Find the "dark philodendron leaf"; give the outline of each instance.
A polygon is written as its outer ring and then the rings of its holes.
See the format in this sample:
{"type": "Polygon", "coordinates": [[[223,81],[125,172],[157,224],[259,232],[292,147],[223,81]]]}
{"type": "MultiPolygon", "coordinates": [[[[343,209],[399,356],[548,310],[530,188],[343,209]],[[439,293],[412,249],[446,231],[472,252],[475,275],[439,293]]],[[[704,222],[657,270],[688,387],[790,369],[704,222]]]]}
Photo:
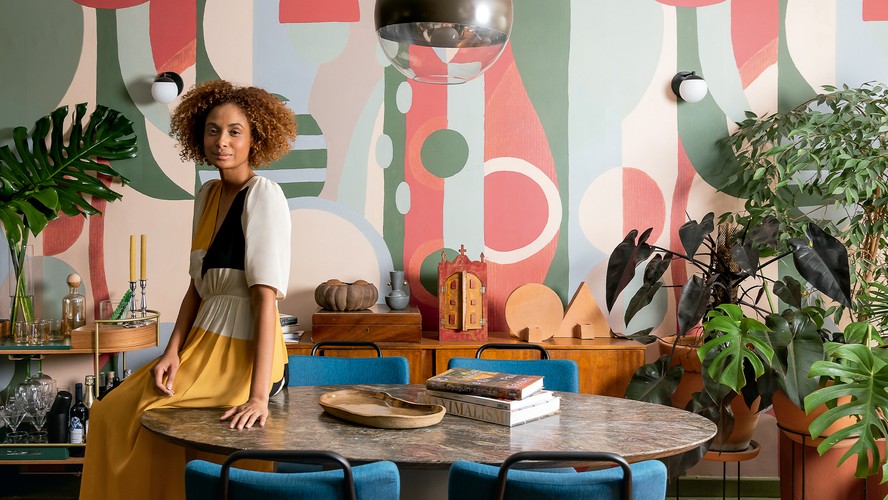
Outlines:
{"type": "Polygon", "coordinates": [[[702,319],[708,306],[708,303],[715,277],[705,284],[701,277],[695,275],[683,286],[680,297],[677,309],[678,330],[678,336],[683,336],[702,319]]]}
{"type": "Polygon", "coordinates": [[[668,254],[664,256],[656,253],[649,261],[645,269],[644,278],[644,283],[653,283],[659,281],[660,279],[668,268],[673,258],[672,254],[668,254]]]}
{"type": "Polygon", "coordinates": [[[706,236],[710,234],[714,229],[714,213],[710,212],[704,216],[699,224],[694,220],[688,221],[679,228],[679,237],[686,254],[689,258],[693,258],[706,236]]]}
{"type": "Polygon", "coordinates": [[[650,327],[628,335],[614,332],[614,336],[618,338],[623,338],[633,340],[646,345],[650,344],[657,341],[658,337],[650,334],[651,331],[653,331],[653,327],[650,327]]]}
{"type": "Polygon", "coordinates": [[[809,223],[807,227],[808,236],[811,240],[811,246],[807,245],[803,240],[795,238],[788,240],[792,250],[794,263],[801,276],[823,293],[846,307],[851,307],[850,276],[847,251],[844,245],[835,238],[827,234],[815,224],[809,223]]]}
{"type": "Polygon", "coordinates": [[[780,224],[776,218],[772,216],[768,216],[763,219],[760,225],[750,228],[745,241],[771,247],[775,246],[778,240],[780,224]]]}
{"type": "Polygon", "coordinates": [[[658,282],[651,284],[647,284],[642,285],[630,301],[626,309],[624,316],[624,322],[628,325],[635,315],[639,311],[648,305],[653,299],[662,286],[662,282],[658,282]]]}
{"type": "Polygon", "coordinates": [[[749,242],[744,244],[738,244],[734,245],[731,251],[732,260],[751,276],[755,277],[756,276],[759,264],[759,251],[753,247],[749,242]]]}
{"type": "Polygon", "coordinates": [[[800,282],[799,282],[790,276],[785,276],[782,282],[779,280],[774,283],[773,290],[776,296],[782,300],[782,301],[796,309],[802,309],[802,290],[800,282]]]}
{"type": "Polygon", "coordinates": [[[818,378],[809,378],[809,370],[814,363],[824,359],[823,343],[819,333],[823,320],[823,312],[820,308],[809,307],[801,310],[788,309],[781,314],[771,314],[766,319],[766,323],[772,332],[767,338],[775,352],[772,367],[777,372],[780,388],[792,402],[801,408],[805,397],[817,389],[818,378]]]}
{"type": "Polygon", "coordinates": [[[632,377],[625,393],[625,398],[670,406],[672,403],[672,396],[680,381],[683,374],[683,368],[679,365],[668,367],[668,356],[664,355],[654,362],[640,367],[632,377]]]}
{"type": "Polygon", "coordinates": [[[650,257],[651,251],[650,245],[646,242],[653,229],[649,228],[636,239],[637,230],[631,230],[624,239],[614,250],[609,257],[606,278],[606,304],[608,311],[611,311],[618,296],[635,275],[635,270],[638,264],[650,257]]]}

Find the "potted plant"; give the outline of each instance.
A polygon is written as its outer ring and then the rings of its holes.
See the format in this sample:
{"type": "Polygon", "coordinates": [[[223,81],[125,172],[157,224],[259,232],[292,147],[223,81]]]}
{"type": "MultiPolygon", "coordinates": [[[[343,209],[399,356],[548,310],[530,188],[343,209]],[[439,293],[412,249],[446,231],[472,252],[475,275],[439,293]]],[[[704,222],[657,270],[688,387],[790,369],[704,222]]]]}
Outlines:
{"type": "Polygon", "coordinates": [[[824,378],[830,381],[804,399],[805,410],[809,413],[824,405],[829,408],[814,419],[809,428],[812,437],[825,436],[816,449],[821,455],[841,443],[850,443],[849,447],[839,460],[838,466],[852,456],[857,455],[855,476],[863,478],[882,472],[882,483],[888,478],[888,464],[883,446],[888,434],[888,352],[885,341],[874,326],[867,322],[854,322],[844,328],[845,343],[829,342],[825,347],[826,359],[813,364],[810,375],[824,378]],[[840,421],[843,425],[836,427],[840,421]]]}
{"type": "MultiPolygon", "coordinates": [[[[714,237],[714,216],[711,212],[698,222],[692,219],[678,230],[684,253],[655,246],[647,242],[650,232],[631,231],[610,255],[606,284],[606,305],[611,310],[617,298],[634,277],[636,267],[647,260],[641,285],[626,305],[625,319],[627,325],[636,313],[651,302],[655,293],[663,287],[661,278],[671,264],[691,265],[697,271],[682,287],[677,306],[677,330],[666,353],[653,363],[642,366],[632,378],[625,397],[669,405],[684,375],[684,369],[672,363],[683,339],[705,316],[704,334],[693,342],[694,357],[702,361],[702,389],[692,397],[689,408],[714,420],[724,433],[730,434],[733,414],[728,408],[737,394],[743,392],[743,401],[751,407],[757,397],[763,397],[762,408],[767,407],[776,384],[771,376],[766,384],[751,384],[767,373],[793,377],[803,368],[791,362],[779,364],[776,372],[771,371],[770,357],[777,351],[793,362],[796,348],[802,348],[807,337],[803,335],[794,344],[797,330],[809,323],[777,315],[770,290],[779,296],[801,295],[801,285],[793,281],[775,282],[761,274],[764,268],[791,254],[798,272],[816,289],[845,305],[849,304],[847,255],[842,244],[811,222],[808,227],[806,240],[795,238],[788,240],[790,249],[774,256],[779,240],[777,220],[767,219],[756,227],[721,228],[721,237],[714,237]],[[755,315],[769,319],[773,326],[746,318],[740,306],[755,315]],[[771,257],[761,261],[762,250],[771,251],[771,257]],[[775,328],[779,331],[773,338],[767,335],[775,328]],[[763,296],[768,298],[768,306],[761,305],[763,296]]],[[[649,341],[650,328],[626,336],[649,341]]],[[[781,385],[795,386],[792,380],[781,385]]]]}
{"type": "Polygon", "coordinates": [[[24,127],[16,127],[13,131],[15,154],[8,144],[0,148],[0,222],[3,226],[11,256],[16,290],[12,300],[10,319],[12,325],[20,317],[27,322],[33,320],[33,305],[26,291],[24,267],[25,253],[30,235],[36,236],[54,219],[61,214],[89,216],[99,212],[84,196],[111,202],[123,196],[105,184],[116,180],[126,185],[128,181],[106,162],[136,157],[137,152],[136,141],[131,121],[119,112],[103,106],[96,106],[85,126],[83,122],[87,109],[87,103],[77,104],[69,127],[66,123],[69,108],[65,105],[37,120],[31,133],[24,127]]]}
{"type": "Polygon", "coordinates": [[[888,228],[886,221],[888,198],[888,87],[877,83],[866,83],[856,88],[824,86],[824,91],[790,110],[759,117],[752,112],[724,142],[728,149],[728,168],[736,172],[727,179],[721,190],[745,199],[745,212],[727,214],[722,219],[741,224],[755,225],[766,219],[780,220],[779,238],[783,242],[803,236],[807,223],[813,221],[843,242],[848,247],[852,283],[851,291],[858,320],[874,319],[872,324],[888,334],[888,308],[869,308],[866,303],[874,295],[888,296],[885,265],[888,254],[888,228]]]}

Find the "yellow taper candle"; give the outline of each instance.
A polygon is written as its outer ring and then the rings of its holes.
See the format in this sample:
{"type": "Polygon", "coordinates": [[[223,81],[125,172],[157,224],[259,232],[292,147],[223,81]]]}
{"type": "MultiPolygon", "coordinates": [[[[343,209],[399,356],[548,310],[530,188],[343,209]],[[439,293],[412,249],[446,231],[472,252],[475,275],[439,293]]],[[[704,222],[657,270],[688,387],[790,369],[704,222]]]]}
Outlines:
{"type": "Polygon", "coordinates": [[[129,281],[134,282],[136,281],[136,235],[130,235],[130,244],[129,273],[129,281]]]}
{"type": "Polygon", "coordinates": [[[141,238],[141,243],[140,266],[140,280],[146,280],[147,250],[147,235],[142,233],[141,238]]]}

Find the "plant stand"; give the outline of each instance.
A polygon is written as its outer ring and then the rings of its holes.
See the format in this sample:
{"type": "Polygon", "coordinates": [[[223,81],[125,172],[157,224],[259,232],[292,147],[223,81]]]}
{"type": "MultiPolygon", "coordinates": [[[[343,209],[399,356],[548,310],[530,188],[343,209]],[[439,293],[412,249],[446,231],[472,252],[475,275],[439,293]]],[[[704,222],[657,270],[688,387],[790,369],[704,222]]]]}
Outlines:
{"type": "MultiPolygon", "coordinates": [[[[846,447],[836,446],[821,456],[812,444],[810,436],[783,427],[778,423],[778,439],[779,469],[781,498],[785,500],[798,500],[826,498],[859,499],[863,500],[882,499],[888,494],[888,484],[880,485],[880,474],[863,479],[854,476],[856,461],[854,456],[850,458],[840,466],[837,466],[839,458],[846,452],[846,447]]],[[[881,453],[884,453],[884,442],[880,442],[881,453]]]]}
{"type": "Polygon", "coordinates": [[[741,499],[741,471],[740,466],[742,461],[750,460],[758,456],[761,449],[760,444],[753,440],[746,450],[738,451],[708,451],[704,456],[703,460],[715,461],[722,462],[723,466],[722,488],[723,500],[726,498],[726,486],[727,482],[726,475],[727,462],[735,462],[737,465],[737,499],[741,499]]]}

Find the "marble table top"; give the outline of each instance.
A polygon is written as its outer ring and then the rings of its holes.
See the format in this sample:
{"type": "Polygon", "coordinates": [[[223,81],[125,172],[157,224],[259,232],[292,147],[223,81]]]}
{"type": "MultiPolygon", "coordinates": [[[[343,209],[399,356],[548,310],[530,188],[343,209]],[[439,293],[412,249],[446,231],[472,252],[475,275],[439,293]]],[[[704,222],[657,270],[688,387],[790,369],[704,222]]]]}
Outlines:
{"type": "Polygon", "coordinates": [[[364,462],[388,459],[402,466],[418,468],[445,468],[458,459],[499,465],[510,455],[520,451],[604,451],[618,453],[631,462],[670,456],[694,449],[715,436],[716,426],[705,418],[679,409],[619,398],[585,394],[561,393],[561,410],[554,415],[511,428],[447,414],[437,425],[417,429],[395,430],[366,427],[344,421],[325,413],[317,402],[321,394],[346,388],[381,390],[399,398],[414,401],[424,385],[359,385],[350,387],[338,386],[292,387],[270,400],[270,416],[265,426],[242,430],[230,430],[227,422],[218,421],[223,411],[218,408],[173,408],[148,410],[141,417],[142,426],[175,443],[209,452],[227,454],[240,449],[322,449],[336,451],[351,461],[364,462]]]}

